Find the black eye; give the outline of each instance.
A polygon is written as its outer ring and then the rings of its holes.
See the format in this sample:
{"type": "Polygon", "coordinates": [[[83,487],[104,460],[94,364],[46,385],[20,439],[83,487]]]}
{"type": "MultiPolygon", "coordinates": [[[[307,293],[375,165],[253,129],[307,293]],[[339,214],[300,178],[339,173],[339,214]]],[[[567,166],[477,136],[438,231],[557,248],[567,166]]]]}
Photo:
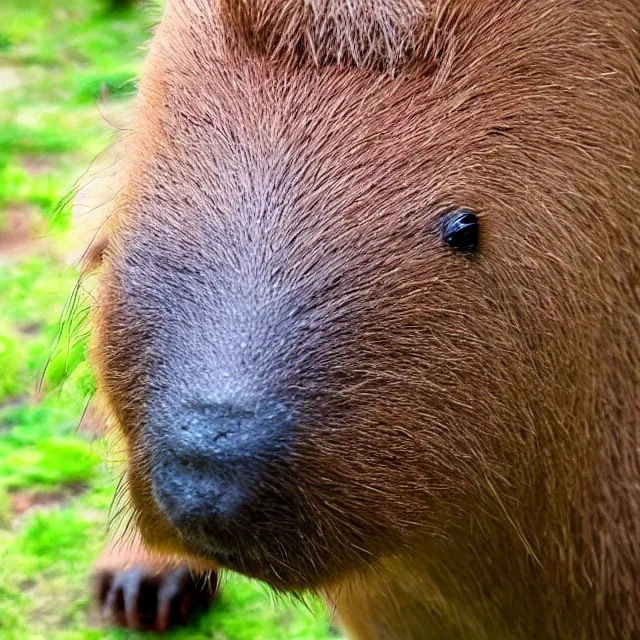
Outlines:
{"type": "Polygon", "coordinates": [[[476,214],[466,209],[457,209],[445,215],[443,222],[442,232],[444,241],[455,251],[466,253],[472,253],[476,251],[478,246],[479,224],[476,214]]]}

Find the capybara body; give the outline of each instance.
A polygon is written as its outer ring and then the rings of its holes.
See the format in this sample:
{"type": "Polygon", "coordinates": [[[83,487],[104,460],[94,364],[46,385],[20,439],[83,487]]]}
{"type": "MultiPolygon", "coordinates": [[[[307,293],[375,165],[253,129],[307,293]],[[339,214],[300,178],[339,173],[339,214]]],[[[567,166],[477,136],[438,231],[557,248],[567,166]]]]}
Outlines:
{"type": "Polygon", "coordinates": [[[94,315],[93,359],[100,394],[129,450],[128,481],[136,524],[149,547],[202,571],[228,568],[262,580],[278,590],[321,593],[329,600],[349,637],[357,640],[534,639],[631,639],[640,637],[640,257],[640,4],[633,0],[170,0],[149,50],[133,124],[127,136],[125,179],[108,224],[94,315]]]}

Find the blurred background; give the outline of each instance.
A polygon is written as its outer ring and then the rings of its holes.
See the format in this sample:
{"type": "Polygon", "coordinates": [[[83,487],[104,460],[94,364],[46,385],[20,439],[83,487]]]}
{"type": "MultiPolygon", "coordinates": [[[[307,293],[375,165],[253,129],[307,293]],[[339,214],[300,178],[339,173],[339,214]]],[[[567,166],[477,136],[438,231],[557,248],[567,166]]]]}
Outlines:
{"type": "MultiPolygon", "coordinates": [[[[153,636],[114,629],[104,623],[92,601],[89,583],[92,564],[105,542],[109,509],[118,476],[117,466],[105,464],[104,445],[96,438],[91,412],[84,412],[93,390],[93,378],[85,361],[86,341],[81,324],[83,307],[75,303],[76,270],[72,264],[77,252],[69,233],[73,187],[95,158],[113,141],[117,126],[127,112],[135,91],[135,80],[153,24],[161,14],[160,1],[146,6],[127,0],[0,0],[0,640],[53,640],[140,638],[153,636]]],[[[331,636],[326,616],[316,602],[307,606],[276,599],[261,585],[229,576],[218,604],[186,629],[163,637],[196,640],[321,640],[331,636]]]]}

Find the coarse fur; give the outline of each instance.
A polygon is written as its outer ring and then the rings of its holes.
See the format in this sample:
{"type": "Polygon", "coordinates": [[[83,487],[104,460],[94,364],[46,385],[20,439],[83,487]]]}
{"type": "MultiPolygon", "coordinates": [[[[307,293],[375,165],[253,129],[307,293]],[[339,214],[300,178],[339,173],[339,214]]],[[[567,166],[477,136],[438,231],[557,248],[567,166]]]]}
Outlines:
{"type": "Polygon", "coordinates": [[[362,640],[413,640],[467,638],[629,640],[640,637],[640,224],[640,3],[626,0],[169,0],[143,70],[134,124],[127,138],[125,181],[107,226],[107,245],[101,255],[92,352],[101,398],[129,447],[128,481],[137,525],[150,547],[183,557],[201,570],[225,566],[263,580],[279,590],[322,592],[335,607],[350,638],[362,640]],[[255,482],[256,513],[232,523],[232,553],[218,557],[190,543],[163,514],[151,488],[157,450],[180,445],[162,419],[183,402],[274,396],[291,409],[293,432],[264,482],[255,482]],[[479,253],[469,258],[451,252],[441,241],[440,216],[456,206],[477,211],[481,229],[479,253]]]}

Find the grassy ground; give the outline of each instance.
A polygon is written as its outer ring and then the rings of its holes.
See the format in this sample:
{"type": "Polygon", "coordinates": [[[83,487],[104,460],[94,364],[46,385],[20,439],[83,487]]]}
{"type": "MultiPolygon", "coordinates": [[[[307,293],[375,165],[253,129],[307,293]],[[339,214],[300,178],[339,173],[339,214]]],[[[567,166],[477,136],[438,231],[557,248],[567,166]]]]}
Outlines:
{"type": "MultiPolygon", "coordinates": [[[[138,638],[137,634],[104,627],[93,608],[87,585],[91,566],[104,541],[115,472],[102,464],[102,447],[76,428],[93,384],[82,343],[55,351],[40,394],[36,383],[52,351],[66,299],[73,288],[76,274],[68,265],[64,231],[69,207],[57,207],[84,169],[108,143],[112,133],[96,103],[108,94],[106,109],[126,109],[136,85],[132,82],[140,61],[151,20],[150,13],[138,10],[108,16],[104,10],[108,0],[2,0],[0,7],[0,637],[4,640],[39,639],[56,640],[138,638]]],[[[284,603],[274,603],[264,587],[235,577],[230,579],[217,606],[188,629],[168,636],[174,638],[230,640],[320,640],[330,636],[325,615],[284,603]]]]}

